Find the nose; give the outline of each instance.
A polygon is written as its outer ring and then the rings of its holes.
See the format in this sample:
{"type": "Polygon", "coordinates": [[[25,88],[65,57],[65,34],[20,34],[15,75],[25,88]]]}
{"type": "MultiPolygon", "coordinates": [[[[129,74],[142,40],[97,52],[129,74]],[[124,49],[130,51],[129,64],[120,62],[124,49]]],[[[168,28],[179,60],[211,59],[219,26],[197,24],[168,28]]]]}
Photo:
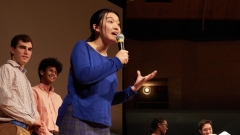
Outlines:
{"type": "Polygon", "coordinates": [[[57,74],[56,70],[55,72],[52,72],[52,75],[56,76],[57,74]]]}
{"type": "Polygon", "coordinates": [[[119,30],[119,28],[120,27],[116,26],[115,25],[114,30],[119,30]]]}
{"type": "Polygon", "coordinates": [[[120,30],[120,27],[118,23],[115,23],[114,28],[116,30],[120,30]]]}
{"type": "Polygon", "coordinates": [[[56,73],[55,72],[51,72],[51,76],[52,75],[56,76],[56,73]]]}
{"type": "Polygon", "coordinates": [[[24,53],[27,54],[28,54],[29,50],[27,49],[25,49],[24,53]]]}

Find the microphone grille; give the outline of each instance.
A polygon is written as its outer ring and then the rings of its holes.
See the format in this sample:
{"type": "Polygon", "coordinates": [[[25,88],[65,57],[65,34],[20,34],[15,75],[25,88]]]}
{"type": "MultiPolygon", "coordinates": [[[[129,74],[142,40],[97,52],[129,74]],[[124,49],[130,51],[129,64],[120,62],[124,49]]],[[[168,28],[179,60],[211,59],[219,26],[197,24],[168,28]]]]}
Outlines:
{"type": "Polygon", "coordinates": [[[116,41],[123,40],[124,40],[124,35],[122,34],[118,34],[116,38],[118,40],[116,41]]]}

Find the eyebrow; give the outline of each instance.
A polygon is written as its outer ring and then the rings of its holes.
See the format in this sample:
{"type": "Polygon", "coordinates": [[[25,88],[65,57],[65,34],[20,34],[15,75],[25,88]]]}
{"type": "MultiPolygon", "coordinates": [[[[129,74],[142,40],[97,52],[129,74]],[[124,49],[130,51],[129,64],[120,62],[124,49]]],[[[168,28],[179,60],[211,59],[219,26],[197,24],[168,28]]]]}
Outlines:
{"type": "Polygon", "coordinates": [[[106,19],[111,18],[113,19],[114,18],[110,16],[109,18],[107,15],[106,19]]]}
{"type": "MultiPolygon", "coordinates": [[[[110,19],[109,18],[113,19],[113,17],[106,17],[106,19],[110,19]]],[[[119,20],[120,19],[116,20],[119,21],[119,20]]]]}
{"type": "MultiPolygon", "coordinates": [[[[20,44],[19,47],[23,47],[27,48],[27,46],[23,45],[20,44]]],[[[32,49],[34,47],[30,47],[27,49],[32,49]]]]}

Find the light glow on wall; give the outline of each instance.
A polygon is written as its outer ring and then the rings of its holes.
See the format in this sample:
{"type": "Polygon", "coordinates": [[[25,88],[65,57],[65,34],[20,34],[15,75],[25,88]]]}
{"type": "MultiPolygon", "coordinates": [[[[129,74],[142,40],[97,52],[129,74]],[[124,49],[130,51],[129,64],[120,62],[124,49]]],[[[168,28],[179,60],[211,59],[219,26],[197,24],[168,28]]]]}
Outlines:
{"type": "Polygon", "coordinates": [[[143,94],[148,95],[151,93],[151,88],[147,86],[142,88],[144,89],[142,90],[143,92],[143,94]]]}

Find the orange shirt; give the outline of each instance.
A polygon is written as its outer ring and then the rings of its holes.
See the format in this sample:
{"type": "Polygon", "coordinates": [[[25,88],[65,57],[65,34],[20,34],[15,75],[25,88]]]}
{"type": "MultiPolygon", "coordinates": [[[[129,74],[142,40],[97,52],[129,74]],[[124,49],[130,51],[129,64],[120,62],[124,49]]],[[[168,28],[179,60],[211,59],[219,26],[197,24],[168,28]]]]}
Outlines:
{"type": "Polygon", "coordinates": [[[39,113],[41,121],[43,121],[50,132],[51,131],[59,131],[57,124],[56,126],[56,121],[58,114],[58,110],[62,103],[62,101],[61,96],[54,92],[54,89],[51,85],[49,93],[44,84],[41,83],[37,85],[33,87],[32,86],[34,96],[35,98],[37,109],[39,113]]]}

